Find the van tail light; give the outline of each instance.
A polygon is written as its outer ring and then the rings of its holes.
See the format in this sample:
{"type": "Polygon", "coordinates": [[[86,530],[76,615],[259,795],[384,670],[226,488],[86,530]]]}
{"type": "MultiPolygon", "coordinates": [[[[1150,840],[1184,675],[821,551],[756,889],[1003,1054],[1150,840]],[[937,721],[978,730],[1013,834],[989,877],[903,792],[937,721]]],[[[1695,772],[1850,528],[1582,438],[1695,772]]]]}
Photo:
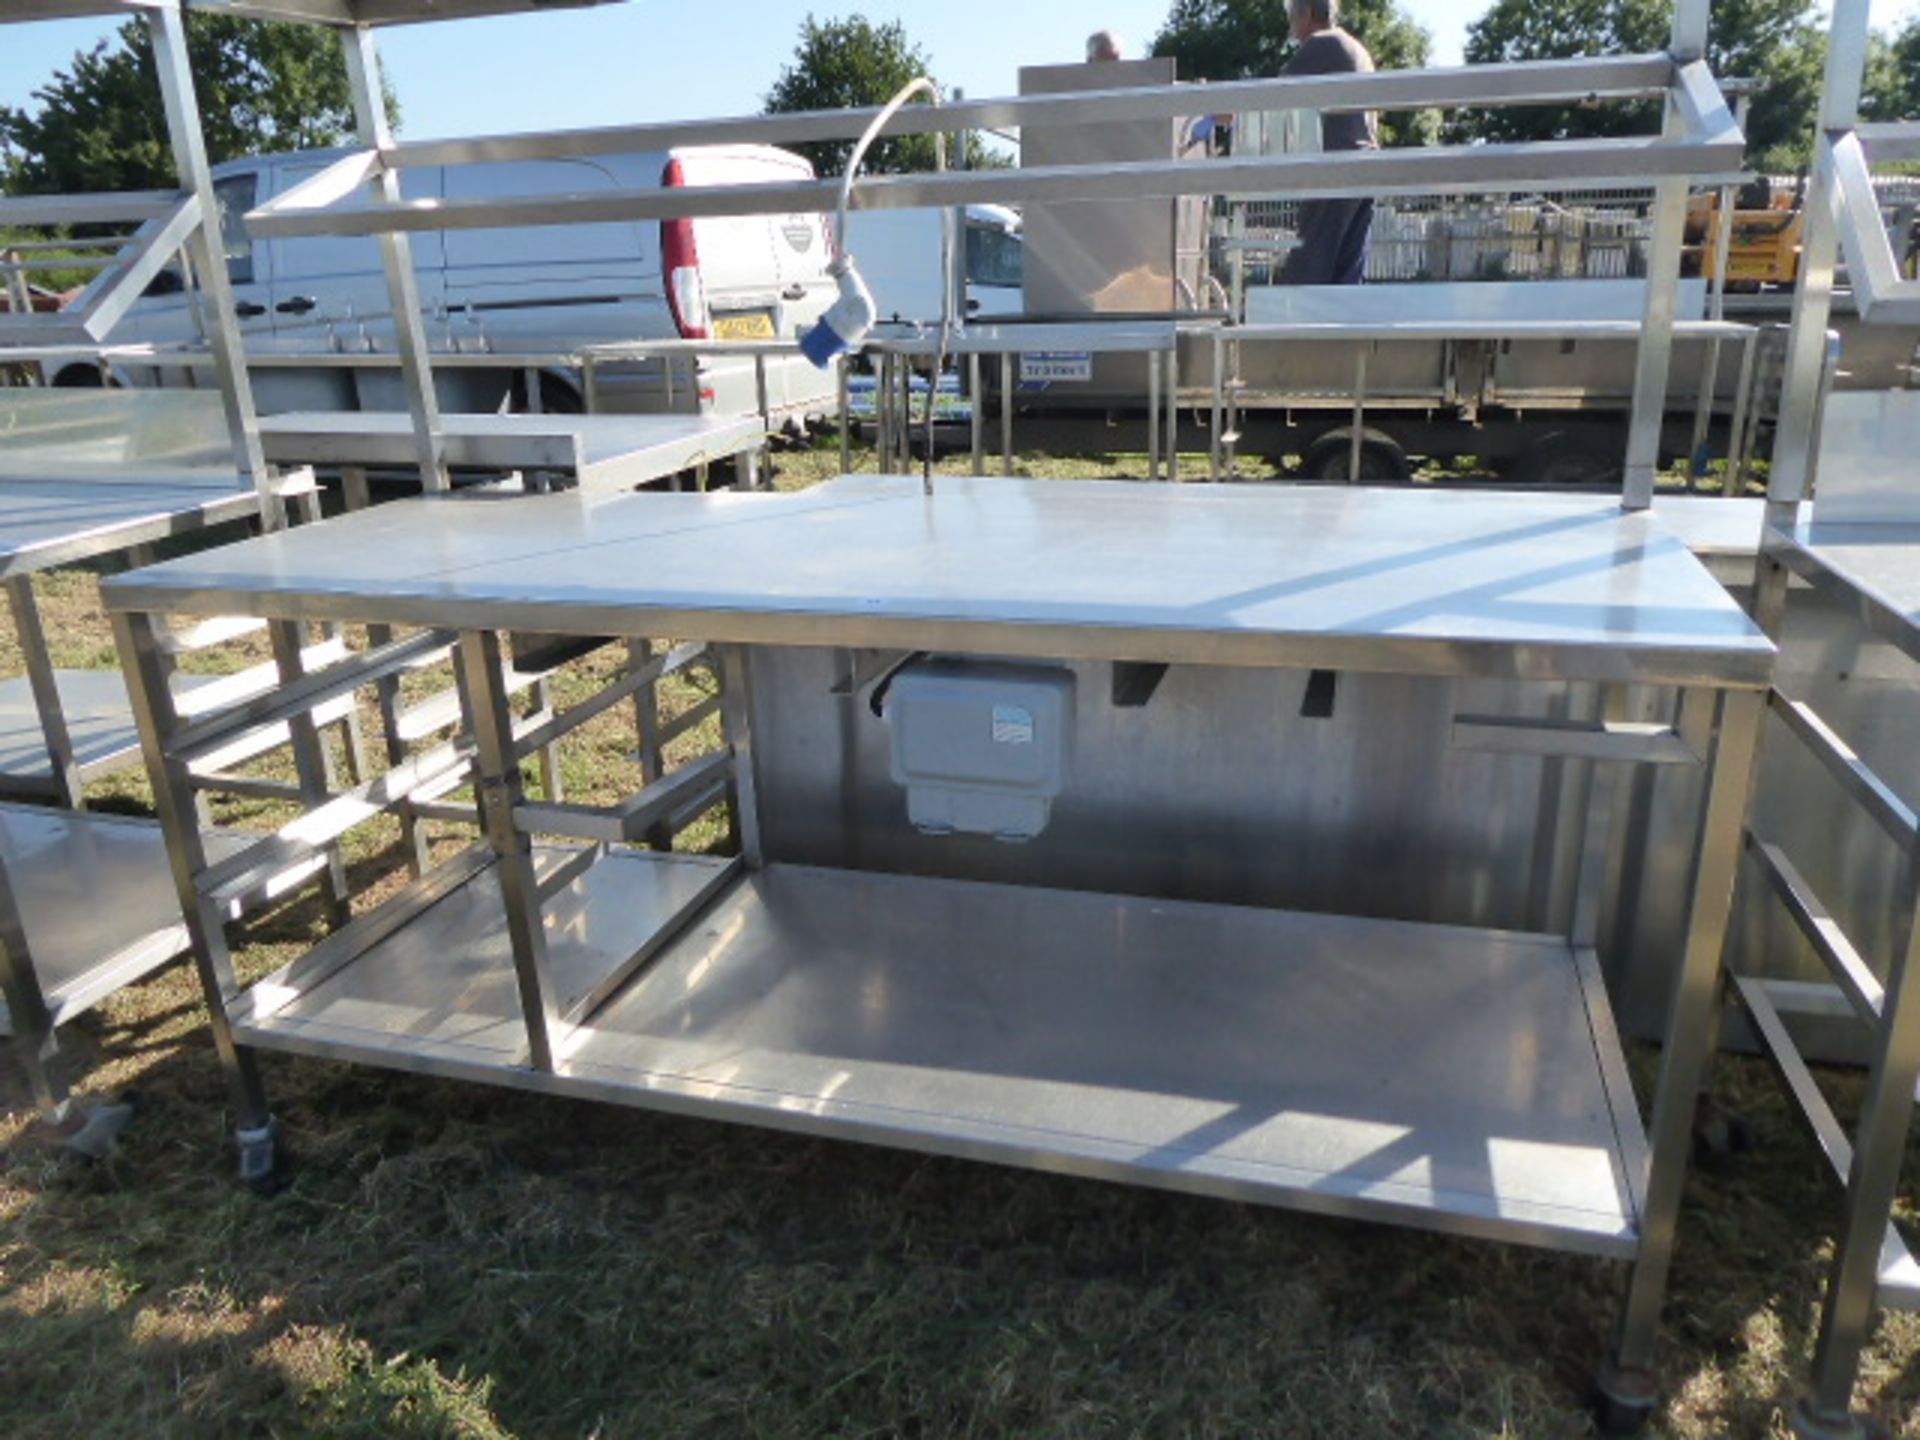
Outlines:
{"type": "MultiPolygon", "coordinates": [[[[708,313],[700,271],[694,221],[689,217],[661,221],[661,249],[666,295],[680,336],[688,340],[709,338],[708,313]]],[[[682,162],[673,159],[666,166],[662,182],[664,188],[678,188],[686,184],[682,162]]]]}

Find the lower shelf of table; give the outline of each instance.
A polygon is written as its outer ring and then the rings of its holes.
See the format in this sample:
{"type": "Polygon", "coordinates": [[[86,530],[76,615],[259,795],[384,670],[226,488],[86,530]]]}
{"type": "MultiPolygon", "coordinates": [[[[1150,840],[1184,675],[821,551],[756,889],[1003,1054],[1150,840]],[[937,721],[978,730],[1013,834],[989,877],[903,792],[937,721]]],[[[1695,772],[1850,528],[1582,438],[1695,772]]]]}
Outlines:
{"type": "MultiPolygon", "coordinates": [[[[777,865],[728,888],[582,1027],[556,1073],[528,1069],[495,872],[489,868],[296,998],[289,980],[272,1015],[240,1021],[241,1040],[252,1045],[1295,1208],[1624,1257],[1635,1252],[1643,1136],[1592,957],[1553,937],[777,865]]],[[[546,910],[555,967],[577,976],[629,956],[673,899],[716,862],[616,851],[546,910]]]]}
{"type": "MultiPolygon", "coordinates": [[[[4,803],[0,808],[0,852],[21,916],[34,975],[56,1025],[82,1013],[108,995],[184,953],[186,937],[162,831],[156,821],[4,803]]],[[[244,837],[215,833],[208,838],[209,853],[219,859],[245,843],[244,837]]],[[[0,1000],[0,1033],[11,1033],[10,1017],[0,1000]]]]}
{"type": "MultiPolygon", "coordinates": [[[[104,773],[139,760],[139,736],[123,677],[118,670],[57,670],[56,681],[76,761],[86,776],[104,773]]],[[[38,710],[29,681],[24,675],[0,681],[0,784],[31,788],[37,783],[50,783],[51,769],[38,710]]],[[[212,681],[210,677],[181,676],[176,689],[183,695],[212,681]]]]}

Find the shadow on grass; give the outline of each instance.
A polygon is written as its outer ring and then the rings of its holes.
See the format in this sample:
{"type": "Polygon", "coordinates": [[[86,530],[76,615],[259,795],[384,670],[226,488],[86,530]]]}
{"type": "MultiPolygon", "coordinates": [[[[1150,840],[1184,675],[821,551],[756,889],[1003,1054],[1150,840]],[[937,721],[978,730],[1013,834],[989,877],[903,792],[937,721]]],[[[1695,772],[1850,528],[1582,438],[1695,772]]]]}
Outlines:
{"type": "MultiPolygon", "coordinates": [[[[266,1056],[266,1076],[299,1163],[289,1191],[263,1203],[233,1185],[225,1085],[202,1031],[153,1055],[139,1079],[144,1111],[110,1168],[21,1163],[3,1177],[6,1225],[0,1251],[0,1426],[7,1434],[856,1435],[1576,1436],[1590,1433],[1583,1402],[1592,1364],[1605,1352],[1625,1272],[1616,1265],[309,1061],[266,1056]]],[[[1799,1385],[1823,1276],[1824,1240],[1810,1218],[1832,1213],[1818,1168],[1756,1062],[1723,1060],[1720,1089],[1756,1123],[1757,1152],[1696,1170],[1689,1189],[1660,1359],[1668,1402],[1653,1433],[1692,1437],[1784,1434],[1781,1406],[1799,1385]]],[[[151,1010],[90,1020],[79,1061],[107,1060],[177,1018],[183,977],[169,973],[151,1010]]],[[[1910,1427],[1917,1394],[1914,1336],[1896,1330],[1875,1351],[1881,1412],[1910,1427]]]]}

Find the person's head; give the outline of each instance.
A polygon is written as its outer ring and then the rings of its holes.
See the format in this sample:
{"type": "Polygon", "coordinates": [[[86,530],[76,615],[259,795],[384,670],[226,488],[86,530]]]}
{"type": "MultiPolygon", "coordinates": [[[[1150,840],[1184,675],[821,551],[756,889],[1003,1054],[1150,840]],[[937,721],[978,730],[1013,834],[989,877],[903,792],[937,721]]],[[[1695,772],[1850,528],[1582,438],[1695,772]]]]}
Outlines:
{"type": "Polygon", "coordinates": [[[1319,32],[1333,28],[1338,24],[1338,0],[1288,0],[1288,7],[1291,37],[1297,41],[1302,41],[1319,32]]]}
{"type": "Polygon", "coordinates": [[[1086,58],[1088,63],[1117,62],[1122,58],[1119,41],[1112,31],[1102,29],[1089,36],[1086,46],[1086,58]]]}

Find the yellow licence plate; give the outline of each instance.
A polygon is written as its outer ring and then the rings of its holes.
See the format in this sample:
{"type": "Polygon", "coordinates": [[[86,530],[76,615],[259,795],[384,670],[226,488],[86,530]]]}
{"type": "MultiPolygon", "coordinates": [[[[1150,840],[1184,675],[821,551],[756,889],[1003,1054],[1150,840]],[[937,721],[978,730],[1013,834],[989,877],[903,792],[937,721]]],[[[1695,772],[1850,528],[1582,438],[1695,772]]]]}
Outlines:
{"type": "Polygon", "coordinates": [[[770,340],[775,338],[776,332],[772,315],[764,310],[737,314],[719,315],[714,318],[714,338],[721,340],[770,340]]]}

